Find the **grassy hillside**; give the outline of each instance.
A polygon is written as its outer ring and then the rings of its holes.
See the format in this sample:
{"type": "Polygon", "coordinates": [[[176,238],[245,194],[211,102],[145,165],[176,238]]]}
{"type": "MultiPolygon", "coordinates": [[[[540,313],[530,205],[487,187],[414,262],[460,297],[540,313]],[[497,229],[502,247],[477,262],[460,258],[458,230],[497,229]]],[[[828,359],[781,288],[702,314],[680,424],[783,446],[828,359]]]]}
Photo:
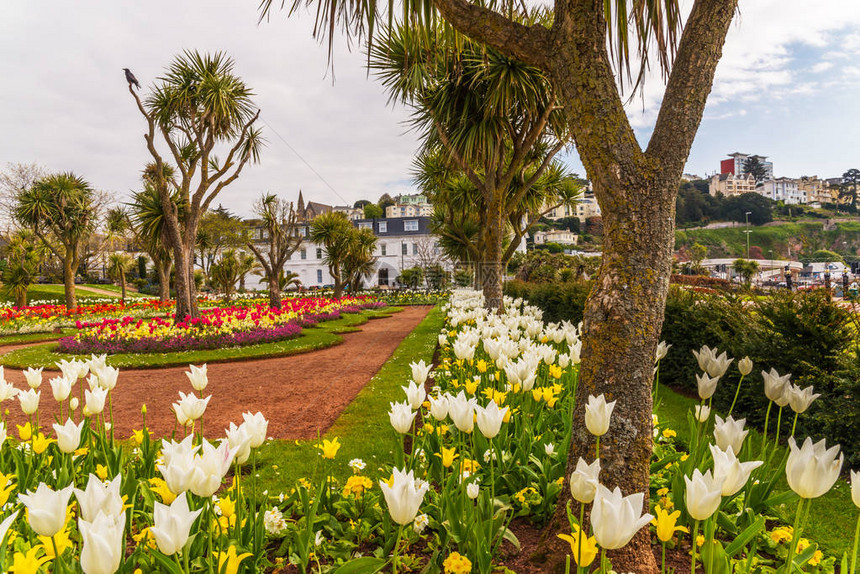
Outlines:
{"type": "MultiPolygon", "coordinates": [[[[763,257],[770,257],[769,250],[773,250],[773,258],[787,258],[790,247],[793,258],[802,253],[810,254],[819,249],[827,249],[844,254],[848,252],[856,254],[860,246],[860,221],[844,221],[837,223],[835,229],[824,231],[824,223],[821,219],[788,223],[777,222],[759,227],[751,227],[750,242],[751,249],[756,246],[760,248],[763,257]]],[[[688,248],[697,242],[708,247],[707,258],[732,257],[743,257],[746,252],[746,226],[740,226],[728,228],[680,230],[676,232],[675,249],[688,248]]]]}

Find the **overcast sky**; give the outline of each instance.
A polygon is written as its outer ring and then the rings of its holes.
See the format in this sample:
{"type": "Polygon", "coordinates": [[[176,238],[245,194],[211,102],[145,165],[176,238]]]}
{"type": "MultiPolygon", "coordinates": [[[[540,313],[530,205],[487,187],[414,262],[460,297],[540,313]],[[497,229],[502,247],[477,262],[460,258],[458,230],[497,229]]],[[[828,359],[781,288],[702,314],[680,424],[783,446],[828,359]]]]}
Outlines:
{"type": "MultiPolygon", "coordinates": [[[[282,12],[258,26],[257,0],[42,1],[0,0],[0,167],[10,162],[39,163],[51,170],[72,170],[121,199],[139,185],[139,171],[149,158],[142,136],[145,127],[126,89],[122,68],[129,66],[146,89],[181,50],[225,51],[236,60],[236,70],[255,91],[267,142],[260,165],[251,166],[216,199],[237,213],[249,215],[251,202],[264,190],[293,199],[301,188],[306,199],[337,204],[411,191],[410,168],[417,141],[403,124],[408,112],[390,105],[382,88],[366,71],[361,51],[348,52],[341,39],[335,51],[335,82],[327,66],[327,49],[311,38],[313,20],[307,13],[288,19],[282,12]]],[[[852,167],[860,167],[860,96],[860,0],[741,0],[740,13],[732,26],[713,90],[686,171],[703,175],[714,172],[727,153],[738,151],[766,155],[773,159],[776,175],[833,177],[852,167]]],[[[641,142],[646,143],[662,94],[662,84],[655,77],[628,107],[641,142]]],[[[574,151],[566,159],[579,174],[584,172],[574,151]]]]}

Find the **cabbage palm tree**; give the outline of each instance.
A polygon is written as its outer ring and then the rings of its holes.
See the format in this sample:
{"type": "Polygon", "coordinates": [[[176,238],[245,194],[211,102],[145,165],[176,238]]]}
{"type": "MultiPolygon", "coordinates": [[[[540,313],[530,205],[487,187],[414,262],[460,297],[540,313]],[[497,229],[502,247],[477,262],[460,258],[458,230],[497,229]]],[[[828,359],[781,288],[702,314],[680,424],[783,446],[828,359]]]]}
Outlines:
{"type": "Polygon", "coordinates": [[[47,250],[33,233],[26,229],[22,229],[12,235],[6,248],[6,265],[2,273],[3,291],[4,295],[13,297],[15,306],[20,308],[27,307],[27,295],[29,287],[35,282],[39,272],[39,266],[47,254],[47,250]]]}
{"type": "Polygon", "coordinates": [[[362,288],[365,277],[372,273],[377,259],[373,254],[377,243],[377,238],[370,229],[358,229],[352,228],[349,233],[348,250],[344,263],[344,274],[347,278],[350,293],[355,293],[362,288]]]}
{"type": "Polygon", "coordinates": [[[252,241],[248,241],[247,246],[258,260],[263,269],[267,283],[269,295],[269,305],[274,308],[281,308],[281,292],[283,288],[280,283],[285,263],[300,246],[303,238],[299,234],[297,228],[297,218],[293,205],[268,192],[259,198],[254,205],[254,212],[261,220],[267,244],[265,249],[257,245],[252,241]]]}
{"type": "Polygon", "coordinates": [[[223,252],[220,259],[210,267],[210,281],[222,291],[224,295],[225,301],[229,301],[231,296],[240,277],[241,265],[237,252],[233,249],[228,249],[223,252]]]}
{"type": "Polygon", "coordinates": [[[81,252],[90,234],[94,230],[96,215],[93,200],[93,191],[86,181],[72,173],[60,173],[44,177],[35,182],[31,188],[22,190],[17,196],[15,217],[20,224],[32,230],[43,243],[62,263],[63,267],[65,302],[67,309],[74,309],[77,304],[75,289],[75,275],[81,262],[81,252]]]}
{"type": "MultiPolygon", "coordinates": [[[[738,0],[692,0],[685,23],[680,0],[552,0],[552,12],[546,22],[529,23],[529,4],[512,0],[435,0],[338,2],[334,0],[295,0],[281,3],[262,0],[261,15],[266,16],[273,8],[311,6],[316,14],[314,32],[333,42],[336,31],[343,29],[350,40],[364,40],[375,46],[386,36],[379,33],[379,20],[401,19],[401,23],[427,32],[442,22],[471,39],[544,72],[554,90],[602,214],[604,230],[603,262],[585,307],[581,371],[573,416],[568,471],[594,446],[583,422],[587,396],[605,394],[618,400],[612,417],[622,425],[610,429],[612,443],[601,455],[601,480],[610,488],[620,486],[627,492],[649,490],[653,362],[663,320],[674,244],[674,210],[681,176],[709,96],[730,23],[737,9],[738,0]],[[667,85],[646,147],[641,146],[625,110],[626,90],[639,87],[648,69],[659,68],[667,85]]],[[[616,571],[652,571],[656,568],[646,533],[640,532],[623,552],[609,553],[616,571]]],[[[563,497],[549,527],[557,533],[566,521],[563,497]]]]}
{"type": "Polygon", "coordinates": [[[121,300],[125,304],[126,294],[126,275],[132,268],[135,262],[131,255],[121,252],[112,253],[108,256],[107,269],[108,276],[114,280],[119,282],[121,287],[121,300]]]}
{"type": "Polygon", "coordinates": [[[151,171],[164,208],[164,222],[174,259],[177,308],[176,321],[199,315],[194,282],[193,255],[201,218],[217,195],[228,185],[237,179],[247,164],[257,162],[263,142],[260,130],[255,124],[260,115],[252,100],[253,92],[235,72],[233,60],[222,53],[209,54],[187,51],[176,58],[144,99],[129,84],[129,91],[147,124],[145,138],[154,166],[151,171]],[[176,174],[172,182],[163,169],[170,161],[175,165],[176,174]],[[170,152],[168,162],[159,150],[158,143],[162,138],[170,152]],[[224,152],[222,162],[217,156],[219,149],[224,152]],[[184,216],[179,215],[182,205],[185,210],[184,216]]]}
{"type": "Polygon", "coordinates": [[[310,229],[309,238],[312,242],[323,246],[324,252],[323,262],[327,265],[329,273],[334,280],[334,295],[337,299],[342,296],[344,288],[349,280],[345,267],[345,263],[348,256],[350,247],[349,240],[353,227],[344,214],[339,212],[331,212],[321,214],[312,220],[310,229]]]}
{"type": "Polygon", "coordinates": [[[239,291],[244,293],[246,277],[249,273],[255,275],[262,275],[264,271],[254,255],[249,253],[240,253],[238,256],[240,266],[239,267],[239,291]]]}

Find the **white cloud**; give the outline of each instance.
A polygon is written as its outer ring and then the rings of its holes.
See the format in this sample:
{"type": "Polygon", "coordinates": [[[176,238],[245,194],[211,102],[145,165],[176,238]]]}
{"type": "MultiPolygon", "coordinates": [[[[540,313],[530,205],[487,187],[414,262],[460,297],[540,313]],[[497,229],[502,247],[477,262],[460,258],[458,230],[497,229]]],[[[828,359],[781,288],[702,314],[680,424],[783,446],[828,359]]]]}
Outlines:
{"type": "Polygon", "coordinates": [[[834,64],[832,62],[825,61],[815,64],[811,69],[811,73],[820,73],[828,70],[833,68],[834,64]]]}

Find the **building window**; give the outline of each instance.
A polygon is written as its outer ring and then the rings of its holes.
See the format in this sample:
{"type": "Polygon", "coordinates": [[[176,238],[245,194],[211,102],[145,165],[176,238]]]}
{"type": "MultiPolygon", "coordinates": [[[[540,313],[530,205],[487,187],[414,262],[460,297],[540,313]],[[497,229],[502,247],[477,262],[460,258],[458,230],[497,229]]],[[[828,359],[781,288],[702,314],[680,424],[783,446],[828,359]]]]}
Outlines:
{"type": "Polygon", "coordinates": [[[361,222],[363,223],[359,223],[358,226],[361,229],[371,229],[372,231],[372,223],[368,222],[361,222]]]}
{"type": "Polygon", "coordinates": [[[316,259],[322,259],[322,248],[317,247],[316,250],[316,259]]]}
{"type": "Polygon", "coordinates": [[[402,248],[402,255],[407,255],[408,253],[408,246],[405,242],[401,244],[402,248]]]}
{"type": "Polygon", "coordinates": [[[418,220],[408,220],[404,222],[404,231],[418,231],[418,220]]]}
{"type": "Polygon", "coordinates": [[[323,281],[323,275],[322,270],[317,269],[317,283],[320,285],[322,285],[323,281]]]}
{"type": "Polygon", "coordinates": [[[412,254],[414,255],[418,255],[418,248],[417,244],[413,243],[412,246],[412,254]]]}
{"type": "Polygon", "coordinates": [[[387,231],[387,222],[382,222],[381,220],[378,224],[378,232],[381,233],[386,233],[387,231]]]}
{"type": "Polygon", "coordinates": [[[381,256],[385,256],[387,255],[386,250],[386,244],[382,243],[384,244],[380,244],[380,254],[381,256]]]}
{"type": "Polygon", "coordinates": [[[307,258],[307,254],[306,249],[302,248],[300,251],[300,259],[302,260],[306,260],[307,258]]]}

